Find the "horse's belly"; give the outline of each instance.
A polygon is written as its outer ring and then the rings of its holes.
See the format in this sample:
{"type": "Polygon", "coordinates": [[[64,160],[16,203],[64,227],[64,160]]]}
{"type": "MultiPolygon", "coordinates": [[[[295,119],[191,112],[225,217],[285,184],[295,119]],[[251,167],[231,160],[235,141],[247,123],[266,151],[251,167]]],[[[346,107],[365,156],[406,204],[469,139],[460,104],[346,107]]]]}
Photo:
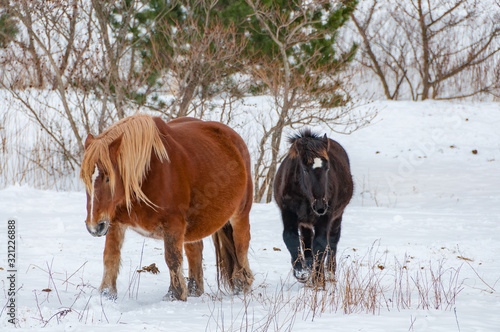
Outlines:
{"type": "Polygon", "coordinates": [[[190,242],[198,241],[213,234],[228,222],[239,207],[240,201],[236,200],[232,202],[218,202],[204,208],[191,215],[187,218],[187,222],[185,236],[185,241],[190,242]]]}
{"type": "Polygon", "coordinates": [[[161,233],[145,229],[139,226],[135,225],[136,226],[129,226],[130,229],[143,236],[158,239],[162,239],[163,237],[163,235],[161,233]]]}

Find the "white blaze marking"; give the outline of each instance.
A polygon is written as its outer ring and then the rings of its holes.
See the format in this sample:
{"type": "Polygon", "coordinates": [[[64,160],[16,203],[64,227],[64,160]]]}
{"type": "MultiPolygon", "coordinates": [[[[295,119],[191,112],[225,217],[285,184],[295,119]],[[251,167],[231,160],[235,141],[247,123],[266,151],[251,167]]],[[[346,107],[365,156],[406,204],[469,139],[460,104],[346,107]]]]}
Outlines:
{"type": "Polygon", "coordinates": [[[314,162],[312,168],[314,169],[322,167],[322,165],[323,163],[321,158],[314,158],[314,162]]]}
{"type": "Polygon", "coordinates": [[[99,171],[97,165],[95,165],[95,170],[91,177],[92,182],[91,201],[91,212],[90,217],[91,217],[90,221],[92,222],[93,216],[94,200],[95,184],[95,182],[96,180],[99,175],[99,171]]]}

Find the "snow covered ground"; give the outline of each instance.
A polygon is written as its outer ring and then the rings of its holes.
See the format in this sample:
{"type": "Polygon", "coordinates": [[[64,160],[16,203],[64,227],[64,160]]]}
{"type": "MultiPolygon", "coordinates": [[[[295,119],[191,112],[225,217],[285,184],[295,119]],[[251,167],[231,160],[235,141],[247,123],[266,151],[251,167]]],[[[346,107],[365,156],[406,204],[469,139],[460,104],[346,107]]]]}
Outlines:
{"type": "Polygon", "coordinates": [[[7,302],[7,219],[16,218],[18,230],[18,262],[17,327],[39,330],[45,327],[52,331],[134,331],[142,329],[165,331],[277,331],[303,331],[310,328],[316,331],[500,331],[500,174],[500,105],[495,103],[466,103],[430,102],[378,102],[379,115],[373,125],[347,136],[331,135],[349,151],[355,182],[355,196],[344,215],[342,236],[339,245],[339,278],[347,277],[349,271],[358,271],[361,285],[378,288],[373,310],[339,301],[345,280],[339,280],[336,295],[332,295],[332,285],[325,291],[315,291],[295,282],[290,272],[289,255],[281,238],[282,225],[276,204],[254,204],[251,215],[252,239],[249,259],[255,278],[252,294],[234,296],[219,293],[216,286],[213,245],[206,240],[204,254],[206,294],[199,298],[189,298],[187,302],[165,302],[161,299],[168,289],[169,275],[163,256],[163,244],[128,231],[122,253],[122,266],[118,281],[119,298],[115,303],[101,299],[96,289],[101,281],[104,238],[91,238],[84,225],[86,195],[82,192],[54,192],[16,186],[0,190],[0,327],[2,331],[14,330],[8,322],[4,306],[7,302]],[[160,274],[136,273],[137,269],[153,263],[159,267],[160,274]]]}

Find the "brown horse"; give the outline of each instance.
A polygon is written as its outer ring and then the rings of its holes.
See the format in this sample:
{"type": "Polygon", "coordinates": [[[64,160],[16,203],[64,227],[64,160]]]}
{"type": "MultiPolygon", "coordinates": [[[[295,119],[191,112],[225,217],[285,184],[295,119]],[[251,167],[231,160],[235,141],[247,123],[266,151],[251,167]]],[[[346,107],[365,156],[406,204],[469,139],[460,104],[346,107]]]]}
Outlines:
{"type": "Polygon", "coordinates": [[[145,236],[164,240],[165,259],[170,271],[170,288],[164,300],[186,300],[188,295],[197,297],[203,293],[203,279],[202,262],[203,238],[212,235],[216,250],[218,279],[235,291],[249,291],[253,278],[247,259],[250,237],[249,214],[252,203],[252,187],[249,152],[242,138],[230,128],[220,123],[203,121],[190,118],[177,119],[166,123],[158,117],[138,114],[119,121],[97,137],[88,136],[85,143],[85,152],[81,169],[81,177],[85,183],[87,194],[87,229],[94,236],[106,236],[104,252],[104,273],[100,290],[103,295],[112,299],[117,299],[116,281],[120,264],[120,253],[126,229],[130,228],[145,236]],[[182,272],[183,248],[186,254],[189,266],[189,277],[187,286],[182,272]]]}

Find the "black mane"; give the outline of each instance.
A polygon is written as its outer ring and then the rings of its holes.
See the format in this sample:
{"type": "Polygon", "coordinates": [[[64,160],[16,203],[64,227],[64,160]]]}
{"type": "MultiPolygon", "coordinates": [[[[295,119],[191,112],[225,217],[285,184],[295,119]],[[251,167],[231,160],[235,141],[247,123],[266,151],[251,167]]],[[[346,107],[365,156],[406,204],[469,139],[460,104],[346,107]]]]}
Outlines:
{"type": "Polygon", "coordinates": [[[310,128],[304,128],[300,130],[299,131],[299,132],[290,136],[289,135],[288,141],[290,144],[294,144],[297,140],[304,138],[309,138],[316,139],[321,138],[321,135],[312,131],[310,128]]]}
{"type": "Polygon", "coordinates": [[[320,135],[316,133],[312,132],[310,128],[306,128],[299,131],[300,132],[289,137],[289,142],[291,145],[289,153],[292,158],[299,157],[302,159],[305,164],[311,164],[314,158],[321,157],[327,160],[327,141],[320,135]]]}

